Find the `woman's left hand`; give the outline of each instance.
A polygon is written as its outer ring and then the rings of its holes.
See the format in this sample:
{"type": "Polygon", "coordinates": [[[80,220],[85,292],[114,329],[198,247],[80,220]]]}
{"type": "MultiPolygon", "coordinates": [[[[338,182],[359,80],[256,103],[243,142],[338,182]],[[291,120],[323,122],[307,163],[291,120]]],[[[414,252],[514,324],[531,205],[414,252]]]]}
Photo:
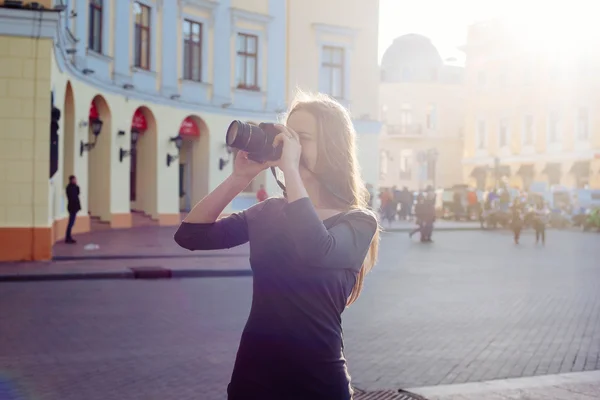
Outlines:
{"type": "Polygon", "coordinates": [[[275,147],[282,143],[283,144],[282,155],[278,161],[272,163],[272,165],[279,167],[283,172],[285,174],[299,170],[300,159],[302,150],[298,134],[289,128],[279,124],[275,126],[279,129],[280,133],[274,138],[273,145],[275,147]]]}

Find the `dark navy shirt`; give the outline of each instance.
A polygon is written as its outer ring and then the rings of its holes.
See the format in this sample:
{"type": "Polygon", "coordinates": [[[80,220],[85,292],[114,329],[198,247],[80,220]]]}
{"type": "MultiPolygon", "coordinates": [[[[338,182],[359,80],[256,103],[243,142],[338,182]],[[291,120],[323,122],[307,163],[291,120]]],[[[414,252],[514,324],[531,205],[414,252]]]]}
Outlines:
{"type": "Polygon", "coordinates": [[[253,296],[250,314],[243,332],[229,389],[229,399],[311,399],[346,400],[351,398],[350,379],[347,373],[343,349],[341,316],[377,228],[375,215],[366,210],[351,210],[321,221],[308,197],[289,203],[281,198],[271,198],[248,209],[209,224],[182,223],[175,235],[176,243],[190,250],[209,250],[229,248],[248,242],[250,246],[250,262],[253,273],[253,296]]]}

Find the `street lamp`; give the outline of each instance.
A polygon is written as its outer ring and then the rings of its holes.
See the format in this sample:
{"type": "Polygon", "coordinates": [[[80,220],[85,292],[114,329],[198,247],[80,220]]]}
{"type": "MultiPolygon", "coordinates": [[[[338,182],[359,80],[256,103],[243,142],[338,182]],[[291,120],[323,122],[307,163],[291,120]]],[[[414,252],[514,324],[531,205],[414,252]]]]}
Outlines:
{"type": "Polygon", "coordinates": [[[130,150],[126,150],[121,147],[120,150],[119,155],[119,159],[122,164],[124,158],[131,155],[132,153],[136,151],[137,142],[139,138],[139,132],[137,129],[133,128],[131,131],[131,145],[130,150]]]}
{"type": "Polygon", "coordinates": [[[84,151],[88,151],[94,148],[97,141],[97,136],[101,133],[103,122],[100,118],[90,118],[89,122],[89,126],[94,136],[94,141],[90,143],[85,143],[82,141],[80,141],[80,157],[84,156],[83,155],[84,151]]]}
{"type": "Polygon", "coordinates": [[[219,170],[223,170],[226,165],[230,162],[231,156],[233,152],[232,148],[230,147],[225,143],[223,146],[227,155],[227,158],[221,157],[219,159],[219,170]]]}
{"type": "Polygon", "coordinates": [[[173,137],[170,138],[169,141],[174,143],[177,149],[177,155],[172,155],[168,153],[167,154],[167,167],[169,167],[173,161],[174,161],[179,158],[179,152],[182,146],[183,138],[178,134],[177,136],[173,137]]]}

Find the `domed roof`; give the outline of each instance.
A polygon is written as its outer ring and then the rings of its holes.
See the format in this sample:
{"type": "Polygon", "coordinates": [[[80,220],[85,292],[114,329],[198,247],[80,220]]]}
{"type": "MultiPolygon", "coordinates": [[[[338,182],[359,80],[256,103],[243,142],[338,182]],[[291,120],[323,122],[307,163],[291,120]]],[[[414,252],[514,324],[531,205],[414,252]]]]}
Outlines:
{"type": "Polygon", "coordinates": [[[383,56],[381,65],[382,75],[388,77],[387,81],[391,80],[395,81],[394,77],[401,73],[402,69],[409,68],[415,70],[432,71],[430,70],[440,68],[444,65],[441,56],[429,38],[418,34],[408,34],[396,38],[392,44],[385,52],[383,56]]]}

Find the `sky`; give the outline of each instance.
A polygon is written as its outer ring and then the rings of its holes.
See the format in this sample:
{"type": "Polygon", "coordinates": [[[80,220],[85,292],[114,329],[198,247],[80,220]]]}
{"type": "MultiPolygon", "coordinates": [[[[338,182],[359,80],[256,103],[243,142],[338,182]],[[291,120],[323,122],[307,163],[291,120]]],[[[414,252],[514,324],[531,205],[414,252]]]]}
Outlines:
{"type": "MultiPolygon", "coordinates": [[[[541,10],[548,10],[548,0],[380,0],[379,61],[387,48],[396,37],[409,33],[416,33],[424,35],[430,38],[444,59],[451,57],[464,57],[458,47],[465,44],[466,39],[467,27],[475,22],[484,21],[495,17],[516,16],[528,16],[533,23],[538,20],[541,10]]],[[[596,0],[557,0],[555,12],[558,14],[579,9],[580,12],[596,0]]]]}

